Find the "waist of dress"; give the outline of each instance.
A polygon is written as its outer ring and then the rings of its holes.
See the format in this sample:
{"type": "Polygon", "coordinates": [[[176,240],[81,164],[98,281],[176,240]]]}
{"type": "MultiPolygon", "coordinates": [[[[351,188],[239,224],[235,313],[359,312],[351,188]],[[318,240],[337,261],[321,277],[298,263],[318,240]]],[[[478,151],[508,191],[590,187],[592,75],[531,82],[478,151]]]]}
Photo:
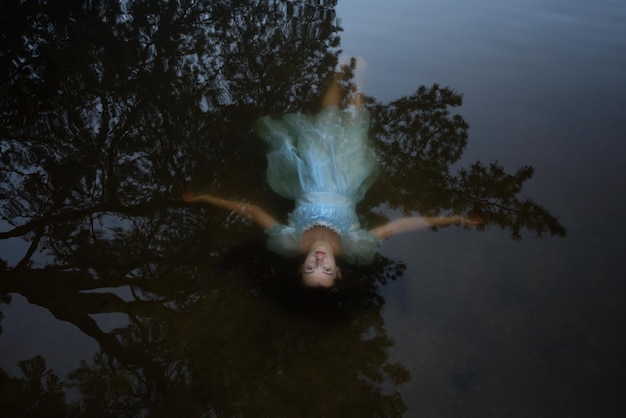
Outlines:
{"type": "Polygon", "coordinates": [[[307,206],[312,205],[319,206],[340,207],[350,209],[354,209],[357,203],[351,197],[329,192],[309,192],[302,195],[296,199],[296,207],[307,206]]]}

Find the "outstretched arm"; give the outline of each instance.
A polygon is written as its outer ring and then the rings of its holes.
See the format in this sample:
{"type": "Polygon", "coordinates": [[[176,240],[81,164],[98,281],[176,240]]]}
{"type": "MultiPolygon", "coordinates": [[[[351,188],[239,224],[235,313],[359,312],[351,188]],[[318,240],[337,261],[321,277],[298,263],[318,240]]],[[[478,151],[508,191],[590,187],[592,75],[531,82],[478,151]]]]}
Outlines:
{"type": "Polygon", "coordinates": [[[410,217],[397,219],[385,225],[372,229],[370,232],[380,238],[385,239],[397,234],[432,227],[445,226],[455,224],[467,225],[474,226],[482,224],[482,220],[479,218],[466,218],[456,215],[452,216],[446,217],[410,217]]]}
{"type": "Polygon", "coordinates": [[[197,203],[208,204],[229,210],[240,215],[250,219],[261,227],[265,229],[269,228],[277,224],[278,222],[258,206],[249,203],[226,200],[206,193],[202,194],[185,193],[183,196],[183,201],[190,203],[197,203]]]}

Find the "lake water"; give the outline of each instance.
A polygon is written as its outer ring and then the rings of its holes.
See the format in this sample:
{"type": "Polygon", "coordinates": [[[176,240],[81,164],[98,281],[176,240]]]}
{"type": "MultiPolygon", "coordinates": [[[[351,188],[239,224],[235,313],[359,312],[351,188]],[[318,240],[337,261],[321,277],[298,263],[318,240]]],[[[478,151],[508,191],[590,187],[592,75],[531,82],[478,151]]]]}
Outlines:
{"type": "Polygon", "coordinates": [[[3,410],[27,416],[45,411],[47,416],[225,416],[614,417],[626,414],[625,268],[621,258],[626,242],[621,218],[625,212],[626,4],[616,0],[528,0],[512,2],[444,0],[344,1],[198,2],[183,7],[143,1],[83,6],[3,6],[0,192],[0,257],[8,264],[2,268],[0,358],[3,410]],[[266,250],[260,229],[222,210],[185,206],[179,196],[188,188],[257,203],[283,221],[294,203],[274,195],[264,178],[265,146],[252,131],[258,117],[294,111],[314,112],[336,57],[343,62],[356,56],[355,82],[371,100],[372,136],[383,173],[358,208],[364,227],[405,215],[479,212],[485,219],[484,231],[453,227],[399,234],[384,242],[373,266],[344,266],[346,281],[328,295],[306,295],[293,286],[297,261],[281,259],[266,250]],[[462,106],[427,93],[434,83],[463,98],[462,106]],[[446,131],[454,113],[460,115],[469,127],[446,131]],[[516,178],[514,172],[532,165],[533,176],[516,178]],[[429,141],[414,155],[408,149],[425,138],[429,141]],[[404,117],[418,124],[401,126],[404,117]]]}

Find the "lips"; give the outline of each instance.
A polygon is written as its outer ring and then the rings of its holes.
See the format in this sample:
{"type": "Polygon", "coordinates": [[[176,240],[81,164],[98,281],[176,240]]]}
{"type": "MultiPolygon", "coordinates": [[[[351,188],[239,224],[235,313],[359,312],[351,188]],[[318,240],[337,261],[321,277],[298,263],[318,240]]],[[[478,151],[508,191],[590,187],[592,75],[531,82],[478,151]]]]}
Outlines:
{"type": "Polygon", "coordinates": [[[316,250],[314,254],[317,255],[325,255],[327,254],[323,251],[318,250],[317,252],[316,250]]]}

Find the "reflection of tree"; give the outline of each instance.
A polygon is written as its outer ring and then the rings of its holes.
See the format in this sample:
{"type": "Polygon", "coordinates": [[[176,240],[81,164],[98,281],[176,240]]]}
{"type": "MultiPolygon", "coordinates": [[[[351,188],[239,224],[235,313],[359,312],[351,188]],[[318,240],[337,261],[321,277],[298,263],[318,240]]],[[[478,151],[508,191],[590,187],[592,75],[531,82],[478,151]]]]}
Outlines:
{"type": "MultiPolygon", "coordinates": [[[[296,110],[312,111],[337,59],[338,28],[334,14],[335,1],[189,1],[156,3],[149,1],[119,2],[108,0],[69,5],[17,3],[2,6],[3,48],[0,58],[3,78],[0,84],[0,211],[4,227],[0,239],[21,238],[31,245],[19,261],[0,265],[0,294],[18,293],[97,340],[101,351],[91,364],[84,364],[70,376],[83,395],[81,407],[86,416],[95,411],[152,413],[188,410],[189,415],[248,415],[260,411],[299,415],[303,404],[315,415],[348,408],[365,416],[395,416],[404,410],[403,400],[380,389],[385,382],[394,387],[409,378],[405,369],[387,359],[391,343],[381,322],[379,285],[402,274],[403,265],[380,257],[373,266],[354,268],[340,292],[323,296],[300,295],[289,284],[285,261],[269,257],[262,245],[236,246],[240,241],[253,242],[259,236],[246,225],[204,209],[183,209],[177,200],[184,182],[226,190],[284,213],[291,203],[275,199],[263,182],[264,148],[249,129],[260,114],[296,110]],[[104,333],[92,315],[118,312],[129,318],[127,327],[104,333]],[[128,290],[128,299],[104,288],[128,290]]],[[[510,176],[499,166],[478,163],[453,175],[449,173],[467,144],[467,127],[461,116],[450,116],[447,108],[460,105],[459,95],[436,86],[386,105],[370,100],[374,137],[384,175],[362,206],[365,223],[374,223],[381,205],[419,213],[479,212],[487,223],[510,229],[515,237],[522,230],[562,234],[560,224],[533,202],[517,197],[533,170],[527,167],[510,176]]]]}
{"type": "MultiPolygon", "coordinates": [[[[220,279],[215,279],[204,289],[196,294],[196,303],[180,312],[176,319],[164,321],[158,318],[125,328],[119,336],[126,346],[141,346],[152,360],[160,364],[163,375],[161,379],[145,379],[145,369],[98,357],[93,365],[84,364],[70,376],[97,410],[103,408],[106,398],[95,399],[103,393],[117,393],[120,401],[134,412],[168,410],[191,416],[210,414],[228,416],[269,415],[289,416],[328,415],[340,408],[351,408],[361,416],[396,416],[405,409],[402,400],[391,394],[382,395],[377,383],[385,381],[397,386],[407,379],[407,372],[400,366],[387,362],[387,350],[392,343],[387,336],[378,310],[364,311],[349,321],[317,321],[295,316],[293,311],[285,311],[271,299],[250,295],[248,282],[232,271],[220,279]],[[104,386],[107,390],[95,392],[91,388],[104,386]],[[161,387],[143,383],[163,382],[161,387]],[[315,405],[309,413],[303,405],[315,405]],[[371,414],[372,407],[381,413],[371,414]]],[[[251,261],[262,262],[260,254],[251,261]]]]}
{"type": "MultiPolygon", "coordinates": [[[[183,210],[177,202],[181,184],[200,173],[200,182],[228,189],[235,185],[248,198],[262,197],[268,189],[256,187],[263,172],[262,144],[249,133],[253,121],[261,114],[284,109],[312,108],[336,58],[337,28],[332,7],[335,2],[178,2],[153,7],[151,1],[124,3],[106,1],[66,7],[17,5],[2,16],[10,43],[2,56],[5,75],[1,86],[2,152],[0,195],[3,219],[12,227],[0,233],[2,239],[20,237],[32,245],[19,262],[3,267],[0,293],[18,293],[97,340],[101,350],[92,364],[85,363],[69,376],[82,395],[78,415],[233,415],[264,411],[268,414],[302,415],[304,406],[321,405],[310,414],[354,406],[362,415],[397,416],[405,409],[402,399],[379,389],[384,381],[395,387],[407,379],[406,370],[388,361],[389,340],[382,324],[376,274],[370,273],[370,285],[342,302],[342,312],[327,311],[330,318],[352,318],[338,322],[307,319],[295,313],[304,313],[277,282],[250,282],[240,277],[274,278],[277,264],[258,264],[268,256],[258,245],[253,255],[232,253],[237,266],[254,266],[253,270],[236,274],[237,268],[219,269],[214,262],[246,234],[246,226],[232,221],[225,236],[221,220],[202,221],[204,211],[183,210]],[[93,315],[118,312],[127,316],[128,326],[108,332],[103,331],[93,315]],[[130,299],[104,288],[130,291],[130,299]]],[[[334,300],[323,306],[339,306],[334,300]]]]}
{"type": "Polygon", "coordinates": [[[208,264],[192,260],[211,248],[200,246],[193,253],[179,254],[185,267],[163,261],[151,271],[151,278],[127,282],[137,286],[137,300],[125,302],[113,294],[84,292],[89,283],[76,276],[65,277],[63,272],[48,271],[30,281],[23,274],[13,289],[28,296],[31,302],[47,308],[57,317],[71,322],[98,341],[102,350],[91,364],[84,363],[68,377],[80,391],[82,416],[94,416],[99,411],[110,411],[109,417],[123,410],[132,416],[151,415],[255,415],[261,410],[265,415],[302,416],[332,415],[332,411],[349,408],[360,416],[398,416],[405,408],[401,397],[381,390],[379,385],[386,383],[394,387],[408,380],[408,373],[402,366],[389,362],[388,351],[393,343],[386,334],[380,311],[382,301],[375,291],[375,275],[389,276],[394,264],[381,260],[369,269],[369,284],[335,295],[298,295],[279,283],[287,272],[278,259],[268,258],[262,245],[247,245],[227,256],[212,272],[208,264]],[[108,333],[102,332],[87,314],[122,311],[128,315],[129,325],[108,333]],[[259,281],[252,283],[248,280],[251,264],[259,281]],[[194,283],[180,283],[184,277],[191,277],[194,283]],[[56,284],[45,293],[45,282],[56,284]],[[317,405],[308,413],[304,405],[317,405]]]}
{"type": "Polygon", "coordinates": [[[523,228],[539,236],[546,234],[565,236],[565,229],[554,216],[532,200],[520,196],[524,183],[532,177],[534,171],[531,166],[520,167],[514,174],[507,173],[496,161],[486,165],[478,161],[465,168],[461,168],[456,175],[449,171],[460,160],[467,144],[467,124],[460,115],[451,115],[448,108],[461,106],[462,97],[448,88],[433,85],[429,88],[422,86],[412,95],[394,101],[387,105],[372,103],[374,119],[373,133],[379,152],[383,175],[378,194],[374,190],[369,200],[376,205],[384,204],[391,208],[404,210],[406,214],[415,211],[424,214],[458,213],[480,215],[487,225],[496,225],[510,230],[513,238],[520,239],[523,228]]]}
{"type": "Polygon", "coordinates": [[[45,361],[40,355],[31,359],[20,361],[19,366],[24,378],[11,378],[0,368],[0,391],[2,395],[0,399],[0,406],[5,416],[17,417],[21,416],[34,417],[67,417],[67,407],[63,390],[63,385],[58,376],[46,367],[45,361]]]}

